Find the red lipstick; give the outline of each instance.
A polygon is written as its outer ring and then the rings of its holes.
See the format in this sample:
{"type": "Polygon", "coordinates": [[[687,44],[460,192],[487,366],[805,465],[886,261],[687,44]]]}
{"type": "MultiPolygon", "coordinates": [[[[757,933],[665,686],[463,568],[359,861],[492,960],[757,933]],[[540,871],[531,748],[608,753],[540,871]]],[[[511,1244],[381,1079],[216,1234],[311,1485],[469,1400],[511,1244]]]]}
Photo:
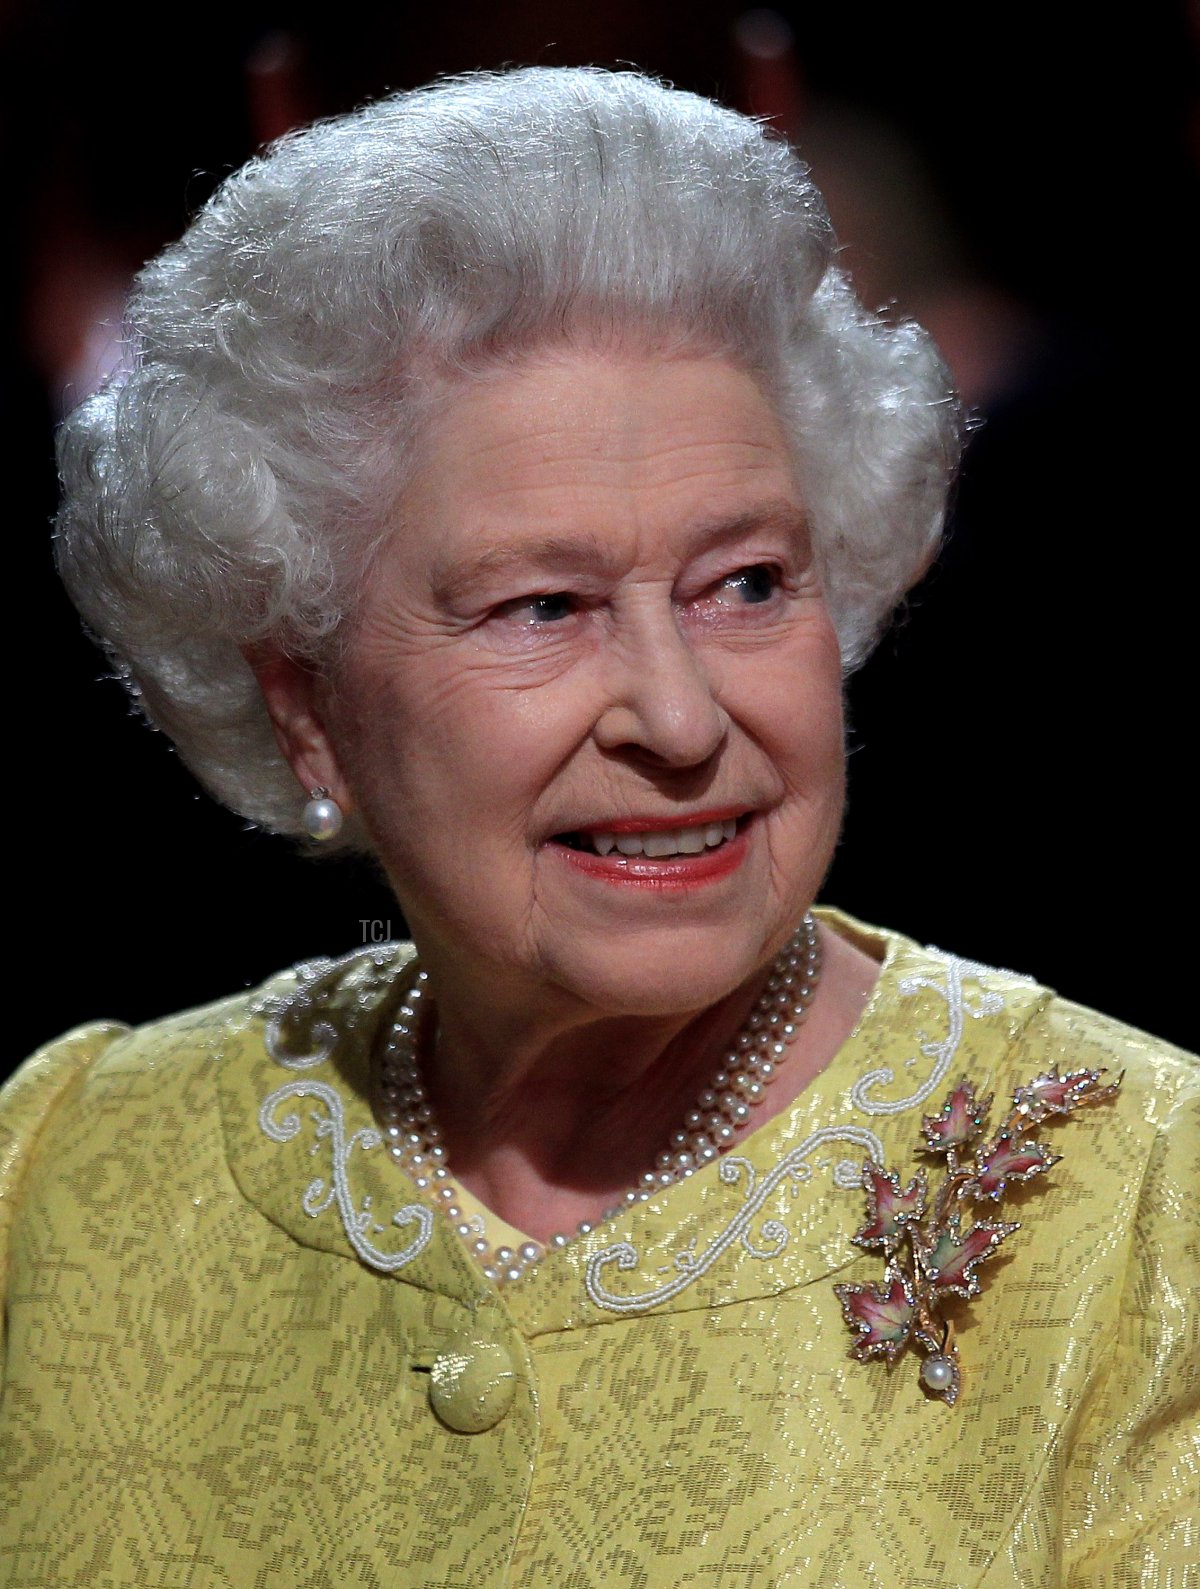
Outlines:
{"type": "MultiPolygon", "coordinates": [[[[679,854],[671,857],[653,858],[642,855],[627,856],[615,851],[606,856],[556,843],[547,847],[551,853],[579,873],[611,886],[663,892],[677,892],[713,884],[731,875],[744,863],[749,849],[748,831],[741,827],[734,838],[698,854],[679,854]]],[[[735,807],[722,816],[716,815],[650,824],[639,821],[575,831],[586,832],[652,831],[667,828],[699,826],[702,821],[732,820],[736,811],[735,807]]]]}

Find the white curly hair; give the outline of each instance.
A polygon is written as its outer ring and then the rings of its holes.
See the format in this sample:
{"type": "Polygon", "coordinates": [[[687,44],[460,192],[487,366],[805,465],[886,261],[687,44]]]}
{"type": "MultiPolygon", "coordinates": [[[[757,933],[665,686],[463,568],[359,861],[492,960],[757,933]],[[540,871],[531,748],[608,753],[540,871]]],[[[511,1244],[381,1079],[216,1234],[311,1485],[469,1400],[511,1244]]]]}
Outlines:
{"type": "Polygon", "coordinates": [[[328,661],[410,471],[421,424],[440,394],[539,348],[580,337],[633,339],[724,352],[755,373],[776,405],[795,456],[847,670],[862,662],[891,611],[934,554],[960,446],[961,414],[939,357],[920,327],[867,315],[834,262],[835,244],[822,199],[792,149],[753,120],[630,71],[534,68],[448,79],[289,135],[225,181],[182,238],[141,271],[129,307],[130,365],[63,424],[59,455],[64,488],[56,541],[62,579],[144,710],[214,796],[255,822],[295,835],[302,805],[242,648],[270,639],[319,666],[328,661]]]}

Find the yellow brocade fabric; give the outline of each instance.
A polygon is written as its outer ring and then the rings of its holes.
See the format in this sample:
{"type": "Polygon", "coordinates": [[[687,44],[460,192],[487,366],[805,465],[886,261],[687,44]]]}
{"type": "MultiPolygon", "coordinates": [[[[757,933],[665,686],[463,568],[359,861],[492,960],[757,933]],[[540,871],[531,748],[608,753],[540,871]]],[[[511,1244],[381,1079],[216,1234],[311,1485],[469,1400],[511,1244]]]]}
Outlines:
{"type": "Polygon", "coordinates": [[[0,1585],[140,1589],[462,1589],[698,1586],[1007,1589],[1181,1589],[1200,1583],[1200,1293],[1198,1067],[1188,1057],[1027,982],[826,916],[886,963],[859,1029],[795,1105],[738,1144],[733,1154],[549,1257],[519,1284],[497,1292],[385,1152],[364,1099],[371,1043],[398,994],[409,949],[394,945],[296,969],[255,993],[144,1028],[89,1027],[53,1043],[15,1076],[0,1105],[0,1262],[6,1302],[0,1409],[0,1585]],[[850,1242],[865,1213],[858,1173],[868,1156],[912,1175],[922,1119],[963,1075],[1000,1098],[1052,1065],[1125,1072],[1119,1096],[1039,1131],[1063,1160],[1004,1201],[1000,1217],[1022,1223],[982,1274],[982,1295],[954,1305],[964,1389],[953,1409],[921,1392],[916,1355],[858,1364],[833,1286],[879,1279],[883,1263],[850,1242]]]}

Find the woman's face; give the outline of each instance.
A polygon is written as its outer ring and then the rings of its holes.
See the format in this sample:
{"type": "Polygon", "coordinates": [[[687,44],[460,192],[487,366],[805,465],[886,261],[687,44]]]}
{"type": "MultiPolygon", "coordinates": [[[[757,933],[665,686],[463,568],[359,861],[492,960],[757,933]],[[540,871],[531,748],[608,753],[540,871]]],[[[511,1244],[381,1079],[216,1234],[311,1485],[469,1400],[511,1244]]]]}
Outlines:
{"type": "Polygon", "coordinates": [[[376,565],[344,659],[318,705],[332,760],[316,774],[362,813],[424,956],[442,987],[564,995],[609,1014],[666,1014],[701,1008],[732,990],[773,957],[813,899],[832,857],[844,801],[839,651],[818,578],[789,454],[772,409],[751,377],[720,357],[658,358],[569,351],[537,359],[461,391],[432,427],[402,505],[402,523],[376,565]]]}

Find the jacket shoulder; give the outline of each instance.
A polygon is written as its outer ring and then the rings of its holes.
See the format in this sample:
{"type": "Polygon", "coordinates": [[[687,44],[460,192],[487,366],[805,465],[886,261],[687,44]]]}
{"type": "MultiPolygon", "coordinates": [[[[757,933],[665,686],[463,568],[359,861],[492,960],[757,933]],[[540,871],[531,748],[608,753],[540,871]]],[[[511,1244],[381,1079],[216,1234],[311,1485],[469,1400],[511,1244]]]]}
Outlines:
{"type": "Polygon", "coordinates": [[[0,1089],[0,1208],[16,1192],[28,1151],[74,1086],[114,1043],[127,1034],[130,1028],[118,1022],[100,1021],[81,1026],[48,1043],[28,1058],[0,1089]]]}
{"type": "Polygon", "coordinates": [[[113,1152],[133,1134],[141,1144],[164,1141],[173,1127],[194,1133],[218,1118],[217,1078],[224,1070],[256,1062],[256,1056],[287,1057],[293,1063],[334,1036],[352,1040],[357,1028],[376,1012],[398,969],[412,956],[411,945],[386,944],[334,958],[305,961],[233,996],[134,1027],[114,1021],[91,1022],[55,1039],[25,1061],[0,1091],[0,1280],[7,1273],[10,1243],[23,1207],[48,1175],[57,1182],[68,1175],[67,1163],[85,1143],[113,1152]]]}
{"type": "Polygon", "coordinates": [[[373,1014],[399,968],[413,955],[412,945],[392,943],[360,950],[337,958],[319,958],[301,962],[274,975],[260,985],[225,998],[134,1027],[113,1020],[88,1023],[52,1041],[26,1060],[0,1090],[0,1202],[15,1189],[19,1162],[36,1146],[62,1105],[80,1093],[104,1092],[120,1078],[127,1094],[131,1075],[137,1074],[149,1084],[180,1085],[183,1072],[199,1063],[207,1067],[230,1048],[232,1040],[256,1023],[265,1025],[268,1042],[294,1049],[320,1040],[327,1028],[353,1029],[357,1018],[373,1014]]]}

